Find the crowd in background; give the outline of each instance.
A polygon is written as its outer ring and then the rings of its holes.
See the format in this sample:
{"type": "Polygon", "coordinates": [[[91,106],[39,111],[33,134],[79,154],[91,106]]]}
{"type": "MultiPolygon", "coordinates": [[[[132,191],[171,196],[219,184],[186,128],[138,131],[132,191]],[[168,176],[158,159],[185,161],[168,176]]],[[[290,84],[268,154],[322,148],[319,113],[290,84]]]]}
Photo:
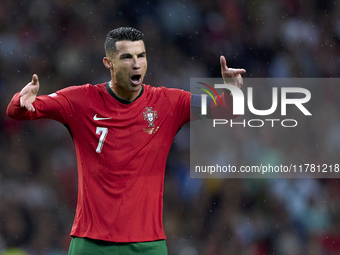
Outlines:
{"type": "MultiPolygon", "coordinates": [[[[30,81],[33,73],[38,74],[41,86],[39,94],[48,94],[71,85],[102,83],[110,79],[110,74],[101,62],[105,52],[103,45],[107,32],[119,26],[132,26],[144,31],[148,62],[148,68],[145,83],[154,86],[174,87],[189,90],[191,77],[220,77],[219,55],[225,55],[229,66],[244,68],[248,71],[243,77],[310,77],[338,78],[340,68],[340,3],[328,0],[281,0],[277,1],[229,0],[151,0],[145,1],[109,0],[33,0],[29,1],[1,1],[0,10],[0,254],[62,255],[67,253],[77,198],[77,175],[75,154],[71,138],[66,128],[54,121],[46,120],[20,122],[7,118],[5,111],[11,97],[30,81]]],[[[337,178],[321,179],[190,179],[189,164],[190,158],[189,125],[185,125],[177,134],[168,159],[165,179],[164,202],[164,225],[170,255],[221,255],[226,254],[259,255],[267,254],[286,255],[315,254],[328,255],[340,254],[340,184],[337,178]]],[[[246,161],[250,164],[264,160],[275,163],[281,160],[314,163],[338,163],[340,148],[339,88],[336,84],[311,88],[313,97],[317,98],[313,113],[321,118],[318,125],[305,125],[305,129],[280,136],[273,136],[270,130],[257,129],[245,132],[242,128],[231,129],[227,135],[233,145],[228,156],[231,160],[246,161]],[[285,139],[286,135],[296,136],[296,140],[285,139]],[[321,124],[327,119],[327,125],[321,124]]]]}

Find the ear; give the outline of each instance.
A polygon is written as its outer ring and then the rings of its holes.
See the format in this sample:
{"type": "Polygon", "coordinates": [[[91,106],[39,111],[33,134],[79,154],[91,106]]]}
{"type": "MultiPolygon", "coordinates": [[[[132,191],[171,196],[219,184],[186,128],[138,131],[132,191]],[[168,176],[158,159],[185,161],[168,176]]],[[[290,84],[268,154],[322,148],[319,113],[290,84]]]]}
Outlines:
{"type": "Polygon", "coordinates": [[[106,57],[103,58],[103,63],[106,68],[112,70],[112,62],[106,57]]]}

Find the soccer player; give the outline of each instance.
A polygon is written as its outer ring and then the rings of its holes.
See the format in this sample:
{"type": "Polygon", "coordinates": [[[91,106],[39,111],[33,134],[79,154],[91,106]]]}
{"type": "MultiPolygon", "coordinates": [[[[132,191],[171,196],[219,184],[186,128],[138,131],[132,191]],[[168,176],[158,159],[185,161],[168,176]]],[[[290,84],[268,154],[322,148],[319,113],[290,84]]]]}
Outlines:
{"type": "MultiPolygon", "coordinates": [[[[37,74],[33,75],[32,80],[19,92],[15,94],[7,108],[7,115],[18,120],[30,120],[46,118],[55,120],[65,125],[72,135],[76,152],[78,168],[78,199],[75,217],[71,233],[72,239],[69,251],[69,255],[104,254],[137,254],[160,255],[167,254],[167,250],[162,222],[164,176],[167,156],[176,132],[186,123],[190,121],[190,112],[193,97],[190,92],[162,87],[152,87],[143,83],[147,68],[146,52],[142,33],[134,28],[122,27],[108,33],[105,43],[106,55],[103,59],[104,66],[111,71],[111,81],[95,85],[72,86],[48,95],[37,96],[40,85],[37,74]]],[[[222,96],[223,105],[211,105],[210,113],[217,117],[225,114],[230,116],[232,97],[223,91],[222,96]]],[[[236,85],[240,87],[242,83],[241,75],[246,70],[228,68],[224,56],[220,60],[223,79],[236,78],[236,85]]]]}

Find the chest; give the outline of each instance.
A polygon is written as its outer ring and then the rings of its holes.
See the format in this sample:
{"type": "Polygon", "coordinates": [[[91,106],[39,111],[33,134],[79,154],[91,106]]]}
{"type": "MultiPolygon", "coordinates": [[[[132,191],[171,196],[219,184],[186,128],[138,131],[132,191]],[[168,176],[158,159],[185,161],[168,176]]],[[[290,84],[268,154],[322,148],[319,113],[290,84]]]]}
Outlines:
{"type": "Polygon", "coordinates": [[[129,152],[143,149],[146,145],[155,148],[161,144],[171,142],[178,129],[175,124],[175,116],[170,105],[166,99],[160,100],[146,100],[130,105],[123,105],[102,100],[88,100],[86,107],[82,106],[75,110],[77,117],[77,121],[74,121],[71,128],[74,133],[73,135],[76,141],[83,146],[88,148],[88,150],[94,150],[98,153],[117,150],[129,152]]]}

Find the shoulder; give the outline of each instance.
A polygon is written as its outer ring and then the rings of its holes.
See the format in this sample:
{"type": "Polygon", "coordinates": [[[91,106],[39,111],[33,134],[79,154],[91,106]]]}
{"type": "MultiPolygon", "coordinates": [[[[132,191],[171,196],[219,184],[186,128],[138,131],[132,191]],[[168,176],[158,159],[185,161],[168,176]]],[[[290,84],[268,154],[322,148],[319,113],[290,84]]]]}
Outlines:
{"type": "Polygon", "coordinates": [[[58,92],[52,94],[59,94],[63,95],[68,98],[71,98],[83,96],[87,94],[91,94],[89,95],[95,94],[95,92],[99,93],[105,85],[105,83],[101,83],[103,84],[95,84],[97,85],[88,84],[80,85],[70,86],[57,91],[58,92]]]}
{"type": "Polygon", "coordinates": [[[185,109],[186,107],[190,107],[191,98],[191,94],[190,92],[175,88],[158,87],[154,87],[147,85],[145,85],[145,89],[147,101],[154,101],[166,106],[172,108],[173,110],[178,108],[179,107],[181,109],[185,109]]]}
{"type": "Polygon", "coordinates": [[[145,91],[148,93],[155,94],[159,95],[162,94],[168,97],[180,97],[184,96],[190,97],[191,93],[182,89],[174,88],[169,88],[161,86],[162,87],[153,87],[149,85],[144,85],[145,91]]]}

